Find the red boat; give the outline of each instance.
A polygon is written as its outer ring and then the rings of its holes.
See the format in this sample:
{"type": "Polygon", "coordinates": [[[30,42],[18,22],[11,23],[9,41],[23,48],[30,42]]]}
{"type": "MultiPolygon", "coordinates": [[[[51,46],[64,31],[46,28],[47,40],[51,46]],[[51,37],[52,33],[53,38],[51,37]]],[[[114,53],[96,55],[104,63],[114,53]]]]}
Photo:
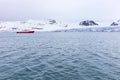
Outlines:
{"type": "Polygon", "coordinates": [[[17,31],[19,32],[15,32],[21,34],[22,33],[26,33],[24,34],[29,33],[27,34],[31,33],[34,33],[36,31],[17,31]]]}

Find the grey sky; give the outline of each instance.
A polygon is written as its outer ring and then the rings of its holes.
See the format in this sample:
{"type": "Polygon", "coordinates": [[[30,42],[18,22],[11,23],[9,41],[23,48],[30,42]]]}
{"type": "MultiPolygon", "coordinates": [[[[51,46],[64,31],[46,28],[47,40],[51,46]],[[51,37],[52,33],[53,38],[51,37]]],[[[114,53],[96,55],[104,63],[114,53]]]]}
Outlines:
{"type": "Polygon", "coordinates": [[[0,20],[21,20],[34,19],[38,20],[45,19],[49,19],[49,18],[61,20],[73,20],[88,19],[103,20],[120,19],[120,0],[0,0],[0,20]]]}

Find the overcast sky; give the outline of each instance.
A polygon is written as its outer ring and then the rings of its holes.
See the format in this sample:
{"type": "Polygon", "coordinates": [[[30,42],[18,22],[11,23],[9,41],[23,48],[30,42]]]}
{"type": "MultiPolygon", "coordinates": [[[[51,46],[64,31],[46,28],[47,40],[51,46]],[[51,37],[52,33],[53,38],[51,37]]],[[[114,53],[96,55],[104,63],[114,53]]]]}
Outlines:
{"type": "Polygon", "coordinates": [[[72,20],[70,21],[77,20],[86,19],[103,20],[110,20],[114,19],[115,20],[120,19],[120,0],[0,0],[0,20],[19,20],[36,19],[34,20],[48,19],[53,18],[51,19],[66,20],[72,20]]]}

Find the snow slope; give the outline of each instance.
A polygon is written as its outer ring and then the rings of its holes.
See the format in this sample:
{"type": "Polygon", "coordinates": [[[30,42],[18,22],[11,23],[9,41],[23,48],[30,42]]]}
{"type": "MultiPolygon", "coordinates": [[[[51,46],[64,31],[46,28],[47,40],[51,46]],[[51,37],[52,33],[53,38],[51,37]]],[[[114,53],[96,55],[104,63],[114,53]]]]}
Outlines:
{"type": "MultiPolygon", "coordinates": [[[[10,31],[8,32],[13,32],[25,30],[32,30],[42,32],[48,31],[61,32],[61,31],[64,32],[70,31],[71,32],[77,32],[75,31],[80,32],[87,32],[85,31],[94,32],[109,32],[107,31],[111,32],[114,31],[114,32],[118,31],[116,32],[120,31],[120,24],[116,26],[110,26],[111,24],[111,22],[98,22],[97,21],[98,25],[87,26],[83,25],[79,25],[79,22],[73,23],[66,23],[58,22],[54,20],[39,21],[35,20],[29,20],[27,21],[1,21],[0,24],[0,32],[6,32],[10,31]]],[[[119,22],[118,20],[117,23],[119,22]]]]}

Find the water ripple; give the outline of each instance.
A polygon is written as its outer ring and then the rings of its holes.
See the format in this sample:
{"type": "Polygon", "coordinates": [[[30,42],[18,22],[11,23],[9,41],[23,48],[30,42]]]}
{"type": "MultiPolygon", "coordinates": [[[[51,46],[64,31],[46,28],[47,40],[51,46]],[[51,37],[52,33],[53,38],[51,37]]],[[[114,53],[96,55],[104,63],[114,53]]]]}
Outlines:
{"type": "Polygon", "coordinates": [[[10,34],[1,34],[5,36],[0,38],[0,80],[120,80],[120,37],[115,37],[120,35],[118,34],[120,33],[37,33],[34,35],[17,35],[12,33],[10,34]]]}

